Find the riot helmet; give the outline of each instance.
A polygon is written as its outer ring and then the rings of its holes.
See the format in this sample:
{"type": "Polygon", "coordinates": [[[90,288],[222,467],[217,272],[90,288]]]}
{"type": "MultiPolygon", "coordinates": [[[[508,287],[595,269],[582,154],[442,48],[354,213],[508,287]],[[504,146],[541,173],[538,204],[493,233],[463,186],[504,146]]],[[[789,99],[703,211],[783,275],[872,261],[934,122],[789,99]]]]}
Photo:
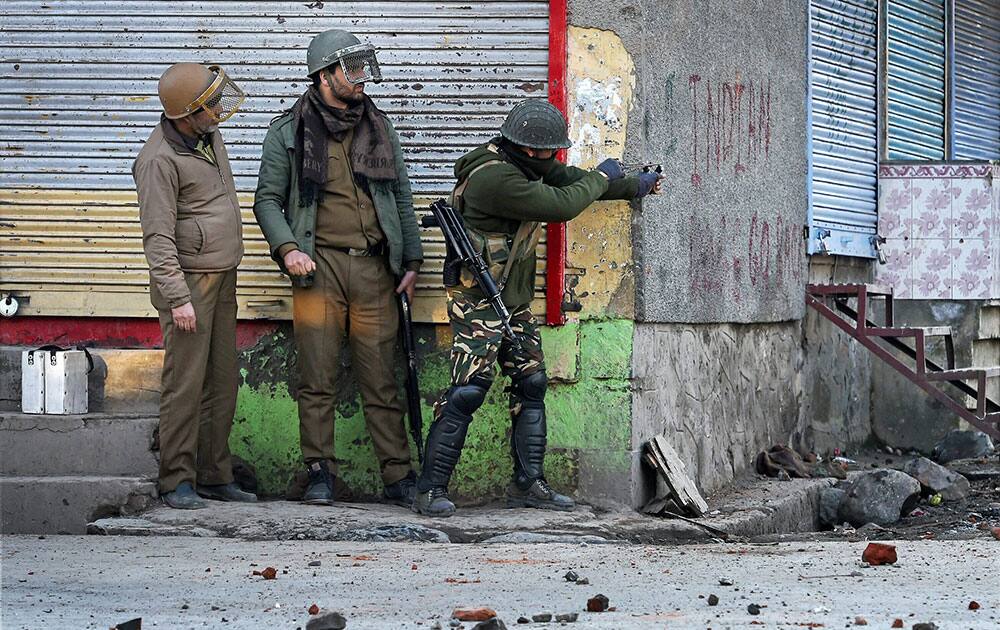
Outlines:
{"type": "Polygon", "coordinates": [[[194,113],[203,108],[214,121],[219,122],[227,120],[237,111],[245,98],[245,94],[225,73],[220,66],[205,66],[195,63],[183,62],[172,65],[164,72],[159,81],[158,88],[159,99],[167,118],[173,120],[179,119],[194,113]]]}
{"type": "Polygon", "coordinates": [[[535,149],[563,149],[572,146],[568,136],[566,120],[557,108],[544,99],[526,99],[514,106],[507,116],[500,130],[501,135],[514,144],[535,149]]]}
{"type": "Polygon", "coordinates": [[[354,85],[367,82],[380,83],[382,79],[380,68],[376,56],[376,48],[370,44],[364,44],[354,35],[346,31],[338,29],[331,29],[315,36],[310,43],[307,52],[307,72],[310,77],[330,66],[339,63],[348,82],[354,85]]]}

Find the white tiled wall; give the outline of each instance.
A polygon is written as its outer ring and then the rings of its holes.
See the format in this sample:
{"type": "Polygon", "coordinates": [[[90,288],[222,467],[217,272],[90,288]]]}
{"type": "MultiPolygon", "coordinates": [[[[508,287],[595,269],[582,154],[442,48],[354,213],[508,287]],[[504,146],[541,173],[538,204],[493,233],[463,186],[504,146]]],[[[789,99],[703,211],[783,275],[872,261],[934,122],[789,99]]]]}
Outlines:
{"type": "Polygon", "coordinates": [[[885,249],[888,259],[887,264],[876,267],[878,283],[893,285],[896,298],[927,299],[979,299],[1000,298],[1000,184],[995,181],[1000,175],[1000,170],[987,164],[955,164],[951,165],[885,165],[880,168],[879,233],[886,238],[885,249]]]}

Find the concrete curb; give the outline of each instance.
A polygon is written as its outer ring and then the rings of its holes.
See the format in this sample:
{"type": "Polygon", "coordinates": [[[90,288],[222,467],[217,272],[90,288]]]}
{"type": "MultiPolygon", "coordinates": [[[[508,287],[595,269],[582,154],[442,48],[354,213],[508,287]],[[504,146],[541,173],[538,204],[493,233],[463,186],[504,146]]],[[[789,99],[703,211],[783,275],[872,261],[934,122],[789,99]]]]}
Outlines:
{"type": "Polygon", "coordinates": [[[714,530],[727,532],[726,540],[735,541],[776,534],[818,530],[819,491],[834,484],[834,479],[793,480],[788,482],[755,478],[747,480],[709,501],[714,513],[694,522],[648,516],[629,511],[599,513],[585,505],[570,513],[488,506],[461,509],[455,516],[445,519],[427,519],[402,508],[381,504],[338,504],[329,509],[282,501],[267,501],[254,504],[232,504],[213,502],[204,510],[184,511],[158,507],[137,518],[105,518],[89,524],[88,533],[117,535],[210,536],[251,540],[328,540],[369,542],[544,543],[598,544],[616,542],[656,545],[702,543],[722,539],[714,530]]]}

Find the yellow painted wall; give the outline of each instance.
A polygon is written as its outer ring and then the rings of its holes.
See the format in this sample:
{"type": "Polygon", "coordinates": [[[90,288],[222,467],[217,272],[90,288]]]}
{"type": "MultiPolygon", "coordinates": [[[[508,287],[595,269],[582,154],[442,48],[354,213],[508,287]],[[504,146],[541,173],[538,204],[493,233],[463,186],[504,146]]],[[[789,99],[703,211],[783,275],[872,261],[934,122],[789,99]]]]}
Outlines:
{"type": "MultiPolygon", "coordinates": [[[[606,157],[622,158],[624,152],[628,113],[632,104],[635,85],[635,66],[619,37],[614,32],[570,26],[568,32],[568,82],[570,137],[574,144],[568,155],[569,164],[591,169],[606,157]]],[[[571,301],[581,305],[580,312],[568,314],[572,318],[615,317],[633,318],[634,311],[633,255],[631,241],[631,208],[627,201],[597,202],[567,226],[567,286],[571,301]]]]}

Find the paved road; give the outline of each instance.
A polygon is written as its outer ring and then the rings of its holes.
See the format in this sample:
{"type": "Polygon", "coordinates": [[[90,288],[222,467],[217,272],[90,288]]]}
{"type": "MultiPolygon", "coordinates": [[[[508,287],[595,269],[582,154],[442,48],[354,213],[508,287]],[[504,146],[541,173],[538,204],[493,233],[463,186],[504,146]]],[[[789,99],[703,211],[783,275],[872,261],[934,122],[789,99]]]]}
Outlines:
{"type": "Polygon", "coordinates": [[[430,629],[437,620],[447,630],[454,606],[486,605],[496,609],[509,628],[625,629],[632,628],[844,628],[861,614],[872,628],[887,628],[899,617],[909,629],[917,622],[934,622],[941,628],[1000,628],[1000,589],[996,577],[1000,540],[900,542],[896,566],[869,567],[859,562],[865,543],[789,543],[777,545],[711,545],[660,547],[627,545],[269,542],[187,537],[9,536],[2,539],[2,629],[106,628],[135,617],[143,617],[143,628],[305,628],[310,604],[345,614],[349,629],[430,629]],[[545,613],[581,612],[576,624],[516,624],[518,616],[545,613]],[[617,610],[598,614],[582,612],[590,596],[605,594],[617,610]],[[562,577],[571,568],[590,581],[586,586],[566,582],[562,577]],[[267,581],[251,572],[275,566],[278,578],[267,581]],[[705,598],[715,593],[721,601],[710,608],[705,598]],[[749,615],[748,604],[762,606],[759,616],[749,615]],[[970,612],[969,600],[977,600],[983,608],[970,612]],[[719,585],[722,577],[733,579],[733,586],[719,585]]]}

